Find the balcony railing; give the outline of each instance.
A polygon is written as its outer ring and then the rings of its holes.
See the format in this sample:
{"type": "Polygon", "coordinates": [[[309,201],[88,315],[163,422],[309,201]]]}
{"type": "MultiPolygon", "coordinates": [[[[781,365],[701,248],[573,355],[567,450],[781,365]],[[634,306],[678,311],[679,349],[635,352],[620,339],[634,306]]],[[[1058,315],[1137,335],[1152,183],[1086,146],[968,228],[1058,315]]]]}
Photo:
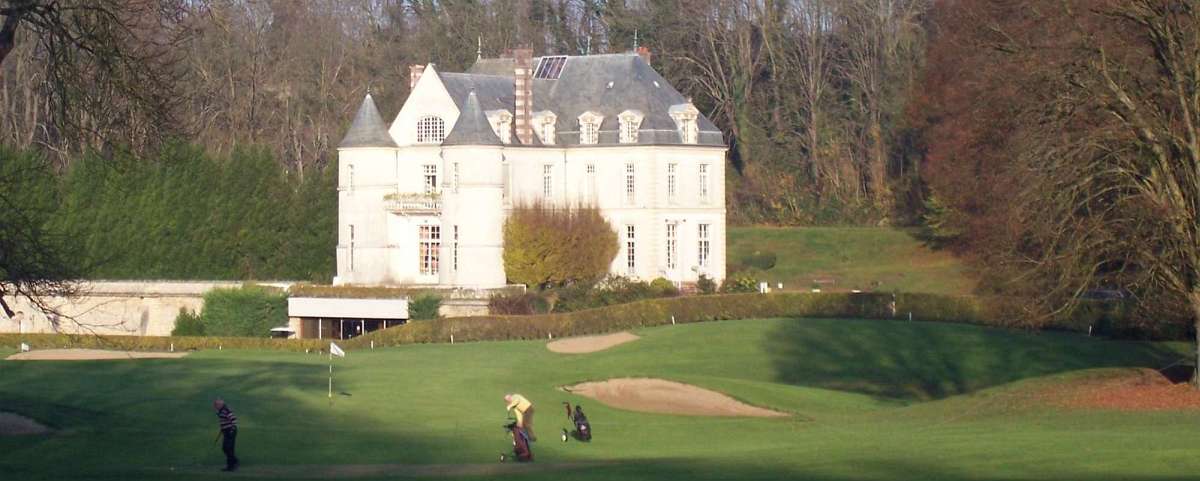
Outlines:
{"type": "Polygon", "coordinates": [[[432,194],[395,193],[384,196],[385,207],[389,212],[405,215],[419,215],[438,214],[440,211],[441,201],[438,195],[432,194]]]}

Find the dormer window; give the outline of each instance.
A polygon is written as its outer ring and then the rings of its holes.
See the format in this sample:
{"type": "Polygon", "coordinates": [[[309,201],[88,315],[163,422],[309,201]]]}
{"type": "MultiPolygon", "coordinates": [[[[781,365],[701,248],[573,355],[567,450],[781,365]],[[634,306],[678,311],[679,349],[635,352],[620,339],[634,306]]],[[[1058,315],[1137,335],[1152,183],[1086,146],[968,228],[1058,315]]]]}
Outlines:
{"type": "Polygon", "coordinates": [[[537,134],[544,145],[551,145],[555,144],[555,127],[557,118],[555,114],[549,111],[541,111],[533,114],[533,123],[537,134]]]}
{"type": "Polygon", "coordinates": [[[698,128],[697,121],[699,112],[690,101],[688,103],[675,105],[669,109],[671,117],[675,120],[678,132],[682,143],[687,144],[694,144],[698,143],[698,128]]]}
{"type": "Polygon", "coordinates": [[[435,144],[443,142],[445,138],[445,125],[443,120],[437,116],[424,116],[419,119],[417,124],[416,139],[417,143],[431,143],[435,144]]]}
{"type": "Polygon", "coordinates": [[[620,126],[619,135],[619,143],[638,143],[638,133],[643,116],[639,111],[627,110],[619,115],[619,122],[620,126]]]}
{"type": "Polygon", "coordinates": [[[513,115],[505,110],[494,110],[485,112],[490,124],[500,141],[505,144],[511,143],[513,130],[512,125],[513,115]]]}
{"type": "Polygon", "coordinates": [[[599,130],[603,117],[596,113],[588,111],[581,115],[579,119],[580,144],[593,145],[598,143],[599,130]]]}

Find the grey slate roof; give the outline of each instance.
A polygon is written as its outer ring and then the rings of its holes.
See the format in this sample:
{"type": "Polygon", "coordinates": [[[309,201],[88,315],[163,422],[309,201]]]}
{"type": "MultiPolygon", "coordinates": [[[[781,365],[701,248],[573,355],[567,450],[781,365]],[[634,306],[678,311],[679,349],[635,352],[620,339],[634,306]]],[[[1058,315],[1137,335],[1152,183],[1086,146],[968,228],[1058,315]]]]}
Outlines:
{"type": "MultiPolygon", "coordinates": [[[[578,116],[587,111],[593,111],[604,117],[600,128],[599,145],[618,144],[619,114],[627,110],[637,110],[644,114],[638,137],[638,144],[682,144],[675,122],[669,112],[672,107],[689,102],[638,55],[630,53],[568,57],[558,80],[533,79],[533,111],[549,110],[556,114],[556,144],[578,144],[578,116]]],[[[502,59],[480,59],[467,73],[439,73],[449,93],[462,111],[470,91],[476,91],[483,110],[504,109],[514,113],[513,74],[514,60],[502,59]]],[[[701,114],[697,120],[699,130],[698,141],[700,145],[725,146],[721,131],[708,119],[701,114]]],[[[533,67],[537,65],[541,58],[533,58],[533,67]]]]}
{"type": "Polygon", "coordinates": [[[343,140],[339,143],[338,148],[397,147],[397,145],[391,136],[370,94],[367,94],[362,103],[343,140]]]}
{"type": "Polygon", "coordinates": [[[461,108],[461,114],[452,131],[443,141],[442,145],[503,145],[501,141],[492,128],[485,114],[477,95],[474,91],[469,91],[464,104],[461,108]]]}

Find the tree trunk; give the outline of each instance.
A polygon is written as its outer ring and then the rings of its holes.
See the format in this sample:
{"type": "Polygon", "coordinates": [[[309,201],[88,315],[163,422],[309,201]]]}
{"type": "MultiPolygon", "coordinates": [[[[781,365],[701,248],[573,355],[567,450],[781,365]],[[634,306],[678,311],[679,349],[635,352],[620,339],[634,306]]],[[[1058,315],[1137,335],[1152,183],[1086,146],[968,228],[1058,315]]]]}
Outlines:
{"type": "Polygon", "coordinates": [[[1194,287],[1190,295],[1189,300],[1192,308],[1194,319],[1193,319],[1196,330],[1196,360],[1197,362],[1192,381],[1193,385],[1200,390],[1200,287],[1194,287]]]}
{"type": "Polygon", "coordinates": [[[4,22],[0,29],[0,65],[2,65],[5,59],[15,46],[15,32],[22,18],[23,13],[15,8],[8,12],[4,22]]]}

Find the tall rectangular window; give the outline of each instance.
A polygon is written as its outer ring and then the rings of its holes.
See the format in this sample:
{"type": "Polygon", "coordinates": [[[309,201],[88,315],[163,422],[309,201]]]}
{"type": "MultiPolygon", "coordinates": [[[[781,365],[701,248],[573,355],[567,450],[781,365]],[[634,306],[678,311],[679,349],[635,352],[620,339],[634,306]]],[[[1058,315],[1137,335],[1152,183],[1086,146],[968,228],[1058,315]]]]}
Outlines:
{"type": "Polygon", "coordinates": [[[594,203],[596,200],[596,169],[594,164],[590,163],[586,165],[586,182],[585,186],[586,192],[585,192],[587,200],[594,203]]]}
{"type": "Polygon", "coordinates": [[[437,169],[436,165],[429,164],[423,166],[424,178],[424,192],[427,194],[431,194],[436,191],[437,183],[437,169]]]}
{"type": "Polygon", "coordinates": [[[710,247],[709,232],[710,228],[709,224],[699,224],[697,236],[698,238],[697,261],[698,266],[702,268],[708,266],[708,262],[710,251],[710,247]]]}
{"type": "Polygon", "coordinates": [[[460,179],[460,173],[459,162],[453,162],[453,187],[455,192],[459,192],[458,191],[460,179]]]}
{"type": "Polygon", "coordinates": [[[553,165],[548,164],[543,166],[543,198],[550,199],[553,192],[553,165]]]}
{"type": "Polygon", "coordinates": [[[348,190],[353,193],[354,187],[354,168],[353,164],[348,164],[348,190]]]}
{"type": "Polygon", "coordinates": [[[459,226],[454,224],[453,229],[453,235],[452,258],[452,271],[458,273],[458,259],[459,237],[459,226]]]}
{"type": "Polygon", "coordinates": [[[709,181],[708,164],[699,164],[699,178],[698,180],[699,184],[698,188],[700,201],[705,203],[709,201],[709,181]]]}
{"type": "Polygon", "coordinates": [[[673,269],[677,268],[677,258],[678,252],[677,245],[677,224],[673,223],[668,223],[666,226],[666,267],[669,269],[673,269]]]}
{"type": "Polygon", "coordinates": [[[636,275],[636,233],[634,225],[625,225],[626,255],[626,260],[627,274],[631,276],[636,275]]]}
{"type": "Polygon", "coordinates": [[[355,237],[355,229],[354,225],[349,225],[349,265],[350,271],[354,271],[355,237]]]}
{"type": "Polygon", "coordinates": [[[503,184],[502,195],[502,199],[506,201],[511,198],[511,183],[512,181],[511,176],[511,164],[504,162],[502,165],[503,184]]]}
{"type": "Polygon", "coordinates": [[[677,187],[676,184],[676,179],[677,163],[670,163],[667,167],[667,185],[668,201],[674,202],[676,198],[677,187]]]}
{"type": "Polygon", "coordinates": [[[627,204],[634,204],[636,201],[636,187],[635,164],[631,163],[627,163],[625,167],[625,198],[627,204]]]}
{"type": "Polygon", "coordinates": [[[434,275],[438,274],[439,255],[440,247],[440,226],[419,226],[419,251],[420,273],[423,275],[434,275]]]}

